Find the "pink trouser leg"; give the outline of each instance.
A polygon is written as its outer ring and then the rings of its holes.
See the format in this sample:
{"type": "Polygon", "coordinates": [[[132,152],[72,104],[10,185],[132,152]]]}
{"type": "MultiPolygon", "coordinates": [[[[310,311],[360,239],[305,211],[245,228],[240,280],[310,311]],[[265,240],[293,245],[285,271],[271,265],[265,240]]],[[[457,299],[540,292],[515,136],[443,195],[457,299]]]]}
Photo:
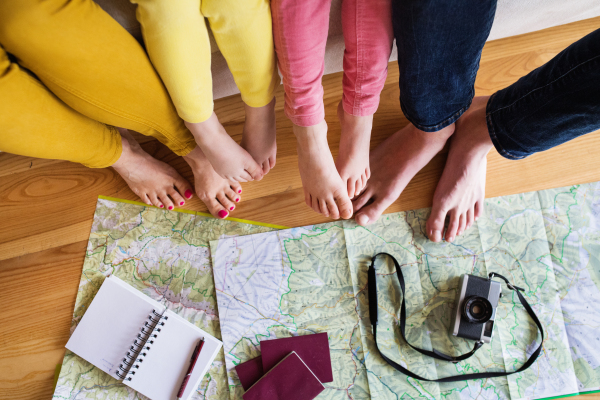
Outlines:
{"type": "Polygon", "coordinates": [[[279,68],[283,76],[283,81],[285,92],[285,112],[287,116],[296,126],[313,126],[324,120],[323,88],[321,81],[324,69],[324,58],[329,26],[330,0],[271,0],[274,39],[279,68]]]}
{"type": "Polygon", "coordinates": [[[343,108],[349,114],[356,116],[369,116],[374,114],[379,104],[380,94],[386,79],[388,62],[390,55],[394,36],[393,32],[391,0],[343,0],[342,7],[342,25],[345,43],[345,48],[343,64],[344,69],[343,84],[343,108]]]}

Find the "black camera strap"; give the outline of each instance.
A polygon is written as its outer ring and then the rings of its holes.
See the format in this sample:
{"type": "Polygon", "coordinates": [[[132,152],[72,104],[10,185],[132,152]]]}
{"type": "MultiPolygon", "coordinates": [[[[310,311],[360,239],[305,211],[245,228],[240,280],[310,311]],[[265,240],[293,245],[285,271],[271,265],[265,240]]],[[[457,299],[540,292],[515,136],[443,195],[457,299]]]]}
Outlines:
{"type": "Polygon", "coordinates": [[[378,307],[377,296],[377,288],[375,262],[378,256],[387,256],[391,258],[394,263],[402,293],[402,297],[400,323],[400,333],[405,342],[412,348],[420,353],[437,359],[456,363],[469,358],[484,344],[481,342],[477,342],[472,350],[468,353],[458,356],[451,356],[440,352],[435,349],[431,351],[419,348],[409,343],[405,336],[406,320],[405,293],[405,283],[400,266],[395,257],[387,253],[378,253],[372,259],[368,272],[368,291],[369,311],[375,344],[378,351],[381,356],[387,363],[400,372],[415,379],[434,382],[453,382],[474,379],[481,379],[505,376],[524,371],[533,364],[541,352],[544,334],[542,325],[535,313],[521,292],[525,289],[512,285],[504,276],[494,273],[490,273],[488,278],[498,277],[505,281],[508,288],[515,291],[521,303],[540,331],[542,340],[537,348],[519,369],[511,372],[489,372],[475,373],[448,377],[437,379],[427,379],[416,374],[403,367],[383,354],[379,348],[377,341],[378,307]]]}

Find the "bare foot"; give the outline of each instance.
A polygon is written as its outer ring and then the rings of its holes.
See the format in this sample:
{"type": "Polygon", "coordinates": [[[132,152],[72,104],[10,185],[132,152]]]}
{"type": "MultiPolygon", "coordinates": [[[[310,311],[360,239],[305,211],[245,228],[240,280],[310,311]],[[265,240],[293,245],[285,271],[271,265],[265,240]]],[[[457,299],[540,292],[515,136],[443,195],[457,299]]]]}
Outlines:
{"type": "Polygon", "coordinates": [[[476,97],[471,106],[456,123],[456,131],[451,140],[449,153],[443,173],[434,193],[432,212],[427,222],[427,234],[432,241],[437,242],[441,240],[446,218],[449,215],[449,221],[444,238],[450,243],[459,235],[469,228],[482,213],[484,204],[487,155],[493,145],[489,136],[486,120],[486,106],[489,97],[476,97]]]}
{"type": "Polygon", "coordinates": [[[348,195],[351,199],[359,195],[364,188],[371,174],[369,166],[369,153],[373,116],[354,116],[345,112],[340,101],[338,108],[338,115],[341,125],[341,136],[339,148],[339,154],[336,162],[336,166],[342,179],[346,186],[348,195]]]}
{"type": "Polygon", "coordinates": [[[119,159],[112,166],[126,182],[133,192],[140,197],[142,201],[149,205],[173,210],[175,205],[182,207],[185,203],[184,197],[191,200],[193,193],[191,186],[177,171],[167,164],[152,157],[141,148],[127,129],[118,128],[122,138],[122,153],[119,159]]]}
{"type": "Polygon", "coordinates": [[[363,226],[375,222],[386,209],[398,198],[409,182],[438,152],[442,150],[447,140],[452,134],[454,130],[454,124],[447,127],[437,132],[424,132],[409,124],[392,135],[371,152],[370,161],[372,175],[367,184],[365,191],[354,201],[355,219],[357,223],[363,226]]]}
{"type": "Polygon", "coordinates": [[[188,128],[194,136],[198,145],[217,173],[224,179],[242,182],[262,179],[263,173],[261,168],[247,151],[238,145],[229,135],[219,121],[214,111],[209,119],[200,123],[185,123],[188,128]]]}
{"type": "Polygon", "coordinates": [[[294,125],[293,129],[297,139],[297,145],[299,169],[304,189],[306,204],[316,212],[335,219],[342,218],[347,219],[352,216],[352,205],[345,186],[336,169],[327,141],[327,123],[323,121],[317,125],[309,127],[301,127],[294,125]]]}
{"type": "Polygon", "coordinates": [[[267,106],[255,108],[245,105],[246,118],[241,145],[246,150],[261,167],[264,176],[275,166],[277,149],[276,138],[275,99],[275,97],[267,106]]]}
{"type": "Polygon", "coordinates": [[[192,152],[183,157],[190,166],[194,174],[196,193],[199,197],[206,205],[213,216],[221,219],[225,218],[235,209],[235,205],[241,200],[241,194],[242,190],[240,184],[235,181],[229,181],[221,177],[216,173],[211,164],[198,145],[192,152]]]}

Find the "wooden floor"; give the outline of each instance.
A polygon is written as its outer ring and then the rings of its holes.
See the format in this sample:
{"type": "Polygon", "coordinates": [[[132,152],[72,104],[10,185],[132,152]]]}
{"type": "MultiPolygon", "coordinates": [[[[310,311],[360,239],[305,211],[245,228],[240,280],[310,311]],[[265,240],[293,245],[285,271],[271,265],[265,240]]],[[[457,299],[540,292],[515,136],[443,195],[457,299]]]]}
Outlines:
{"type": "MultiPolygon", "coordinates": [[[[98,195],[138,200],[112,169],[95,170],[67,162],[35,159],[0,153],[0,399],[47,399],[51,398],[55,366],[61,362],[67,340],[87,240],[98,195]]],[[[521,161],[508,161],[492,151],[488,158],[487,197],[510,194],[600,180],[600,132],[596,132],[549,151],[521,161]]],[[[304,205],[292,127],[282,113],[282,91],[278,95],[278,155],[276,168],[261,182],[245,184],[243,200],[232,216],[288,226],[298,226],[327,221],[304,205]]],[[[478,95],[488,95],[514,82],[529,71],[543,64],[571,43],[600,27],[600,17],[520,36],[489,42],[484,49],[476,90],[478,95]]],[[[374,123],[372,147],[408,123],[399,110],[398,69],[393,62],[374,123]]],[[[433,159],[412,181],[400,198],[387,212],[392,212],[430,206],[433,192],[447,156],[445,151],[433,159]]],[[[342,95],[341,73],[324,77],[326,111],[331,149],[336,157],[340,131],[336,116],[336,107],[342,95]]],[[[216,101],[216,112],[228,131],[240,142],[243,123],[243,108],[239,95],[216,101]]],[[[181,158],[177,158],[156,141],[137,135],[146,150],[158,158],[167,161],[193,182],[191,171],[181,158]]],[[[195,198],[186,204],[186,208],[203,211],[207,209],[195,198]]],[[[600,395],[591,394],[586,399],[600,399],[600,395]]]]}

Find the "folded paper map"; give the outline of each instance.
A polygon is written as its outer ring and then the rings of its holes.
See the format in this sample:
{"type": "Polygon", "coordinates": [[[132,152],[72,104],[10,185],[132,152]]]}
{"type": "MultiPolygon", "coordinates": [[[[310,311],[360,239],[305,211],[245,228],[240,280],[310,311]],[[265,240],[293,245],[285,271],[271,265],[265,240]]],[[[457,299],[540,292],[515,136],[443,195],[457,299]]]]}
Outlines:
{"type": "MultiPolygon", "coordinates": [[[[384,215],[373,225],[361,227],[350,221],[345,221],[215,240],[210,243],[220,323],[231,399],[240,399],[243,391],[235,371],[236,365],[258,356],[260,340],[328,331],[334,381],[326,384],[318,399],[536,399],[600,390],[600,211],[600,183],[593,183],[569,187],[487,199],[484,212],[475,225],[453,243],[428,241],[424,234],[429,209],[384,215]],[[474,343],[448,334],[459,277],[465,273],[486,276],[491,272],[497,272],[525,290],[525,295],[545,328],[543,352],[532,367],[522,373],[500,378],[441,384],[419,381],[401,374],[386,364],[375,350],[368,313],[366,281],[371,257],[380,252],[389,252],[400,262],[406,282],[407,322],[407,339],[420,347],[458,355],[469,351],[474,343]]],[[[518,369],[541,340],[534,325],[512,291],[506,289],[498,307],[493,339],[468,360],[455,364],[425,357],[408,347],[401,339],[397,327],[401,296],[393,264],[378,265],[379,346],[388,356],[417,374],[434,379],[452,375],[489,371],[512,371],[518,369]]]]}

